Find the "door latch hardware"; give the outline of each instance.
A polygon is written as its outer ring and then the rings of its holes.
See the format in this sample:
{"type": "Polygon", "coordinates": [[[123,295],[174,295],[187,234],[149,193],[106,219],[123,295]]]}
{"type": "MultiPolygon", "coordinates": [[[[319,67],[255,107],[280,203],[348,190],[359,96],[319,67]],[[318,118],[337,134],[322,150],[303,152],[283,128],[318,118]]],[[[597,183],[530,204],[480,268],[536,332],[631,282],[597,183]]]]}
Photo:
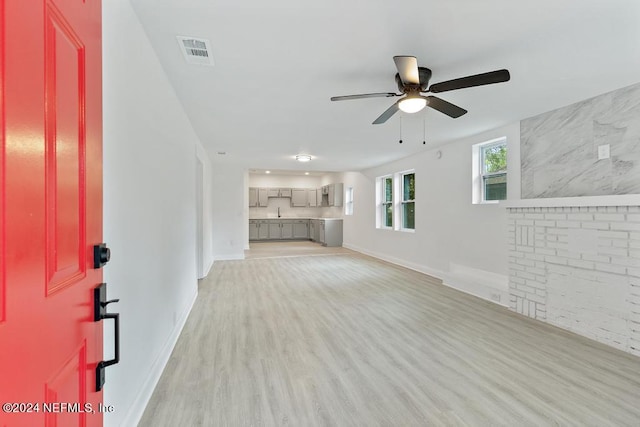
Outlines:
{"type": "Polygon", "coordinates": [[[106,300],[106,283],[102,283],[94,289],[94,321],[99,321],[103,319],[114,319],[114,358],[110,360],[101,361],[97,364],[96,371],[96,391],[101,391],[105,382],[105,371],[106,367],[119,363],[120,359],[120,330],[119,313],[107,313],[107,304],[115,303],[119,301],[119,299],[106,300]]]}
{"type": "Polygon", "coordinates": [[[106,245],[106,243],[102,243],[98,245],[94,245],[94,268],[97,269],[102,267],[108,263],[110,259],[111,253],[110,249],[106,245]]]}

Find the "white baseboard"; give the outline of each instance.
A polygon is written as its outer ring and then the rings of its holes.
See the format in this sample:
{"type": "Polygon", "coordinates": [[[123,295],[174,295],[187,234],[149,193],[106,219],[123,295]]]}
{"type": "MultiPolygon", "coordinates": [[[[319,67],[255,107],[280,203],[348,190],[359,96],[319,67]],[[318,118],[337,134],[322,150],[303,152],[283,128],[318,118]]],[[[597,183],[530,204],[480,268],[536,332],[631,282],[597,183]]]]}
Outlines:
{"type": "Polygon", "coordinates": [[[509,298],[507,280],[506,276],[502,275],[451,263],[449,272],[436,269],[423,265],[410,262],[384,254],[370,251],[355,245],[344,243],[343,247],[425,274],[441,280],[444,285],[499,305],[508,307],[509,303],[509,298]]]}
{"type": "Polygon", "coordinates": [[[212,256],[208,264],[208,265],[204,270],[204,278],[208,276],[214,263],[214,259],[212,256]]]}
{"type": "Polygon", "coordinates": [[[233,254],[223,254],[215,255],[214,257],[214,261],[235,260],[241,260],[245,259],[245,257],[244,253],[237,253],[233,254]]]}
{"type": "Polygon", "coordinates": [[[344,247],[382,260],[431,276],[437,279],[442,280],[444,273],[443,271],[431,268],[423,265],[410,262],[384,254],[367,250],[357,246],[346,243],[342,245],[344,247]]]}
{"type": "Polygon", "coordinates": [[[193,307],[198,295],[197,290],[191,300],[179,319],[175,327],[152,367],[149,375],[138,394],[121,424],[123,426],[137,426],[143,415],[147,405],[160,378],[182,331],[189,315],[193,307]]]}

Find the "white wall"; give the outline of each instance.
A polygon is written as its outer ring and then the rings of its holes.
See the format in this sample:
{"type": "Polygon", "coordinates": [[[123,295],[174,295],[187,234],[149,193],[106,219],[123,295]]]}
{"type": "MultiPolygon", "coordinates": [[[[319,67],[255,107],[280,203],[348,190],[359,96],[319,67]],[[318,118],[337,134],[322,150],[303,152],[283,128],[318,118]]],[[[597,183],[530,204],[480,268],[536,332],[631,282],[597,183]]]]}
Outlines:
{"type": "Polygon", "coordinates": [[[212,177],[213,183],[212,187],[213,201],[213,255],[215,260],[244,259],[244,251],[248,246],[248,174],[246,170],[238,166],[221,163],[214,163],[212,177]]]}
{"type": "Polygon", "coordinates": [[[213,233],[213,179],[212,165],[206,152],[198,140],[196,147],[196,157],[202,162],[203,166],[203,228],[202,232],[203,256],[203,270],[198,276],[205,277],[209,272],[214,262],[213,233]]]}
{"type": "MultiPolygon", "coordinates": [[[[108,298],[119,298],[121,302],[110,306],[110,310],[121,313],[121,362],[107,369],[104,402],[115,407],[115,411],[105,415],[105,426],[136,426],[197,294],[196,266],[195,163],[198,140],[137,19],[127,0],[103,1],[104,215],[104,239],[112,250],[112,260],[105,268],[104,277],[108,285],[108,298]]],[[[111,324],[105,326],[105,357],[110,357],[113,346],[111,324]]],[[[209,161],[204,157],[205,176],[211,173],[209,161]]]]}
{"type": "Polygon", "coordinates": [[[471,145],[506,135],[508,146],[508,198],[519,198],[520,181],[519,166],[519,122],[478,135],[450,143],[429,151],[364,171],[343,173],[341,178],[333,177],[335,181],[344,181],[345,188],[354,187],[354,216],[344,216],[344,246],[394,262],[442,278],[446,284],[487,299],[491,299],[504,305],[508,305],[506,226],[506,209],[498,204],[472,205],[471,145]],[[415,233],[375,229],[375,181],[376,177],[414,168],[416,175],[416,226],[415,233]],[[436,156],[438,149],[442,154],[441,159],[436,156]]]}

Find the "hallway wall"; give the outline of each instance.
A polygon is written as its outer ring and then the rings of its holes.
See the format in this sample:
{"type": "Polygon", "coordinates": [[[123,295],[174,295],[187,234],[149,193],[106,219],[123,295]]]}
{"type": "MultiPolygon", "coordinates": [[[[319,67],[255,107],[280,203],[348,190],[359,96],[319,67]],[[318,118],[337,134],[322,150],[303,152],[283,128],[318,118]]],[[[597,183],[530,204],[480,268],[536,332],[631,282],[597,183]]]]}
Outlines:
{"type": "MultiPolygon", "coordinates": [[[[108,285],[108,298],[120,298],[120,303],[109,306],[111,311],[121,313],[121,363],[107,369],[103,403],[113,406],[115,410],[104,417],[106,427],[136,425],[175,343],[197,294],[196,263],[196,202],[195,198],[196,152],[204,159],[204,176],[211,178],[211,164],[188,120],[128,0],[111,0],[103,3],[104,181],[104,239],[112,251],[112,261],[105,267],[104,278],[108,285]]],[[[212,256],[210,200],[204,202],[210,209],[205,215],[205,266],[211,266],[212,256]]],[[[112,356],[113,336],[110,323],[105,323],[105,359],[112,356]]]]}

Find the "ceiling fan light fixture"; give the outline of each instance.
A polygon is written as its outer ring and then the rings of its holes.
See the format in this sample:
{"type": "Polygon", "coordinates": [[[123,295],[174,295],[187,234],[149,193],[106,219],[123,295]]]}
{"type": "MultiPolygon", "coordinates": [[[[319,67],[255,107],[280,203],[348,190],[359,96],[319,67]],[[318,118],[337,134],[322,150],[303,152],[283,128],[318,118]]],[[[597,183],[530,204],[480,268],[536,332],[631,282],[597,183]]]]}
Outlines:
{"type": "Polygon", "coordinates": [[[420,96],[415,96],[413,97],[407,97],[399,101],[398,108],[402,111],[406,113],[415,113],[421,111],[427,104],[427,98],[420,96]]]}
{"type": "Polygon", "coordinates": [[[296,155],[295,157],[297,161],[302,162],[308,162],[313,158],[309,155],[296,155]]]}

